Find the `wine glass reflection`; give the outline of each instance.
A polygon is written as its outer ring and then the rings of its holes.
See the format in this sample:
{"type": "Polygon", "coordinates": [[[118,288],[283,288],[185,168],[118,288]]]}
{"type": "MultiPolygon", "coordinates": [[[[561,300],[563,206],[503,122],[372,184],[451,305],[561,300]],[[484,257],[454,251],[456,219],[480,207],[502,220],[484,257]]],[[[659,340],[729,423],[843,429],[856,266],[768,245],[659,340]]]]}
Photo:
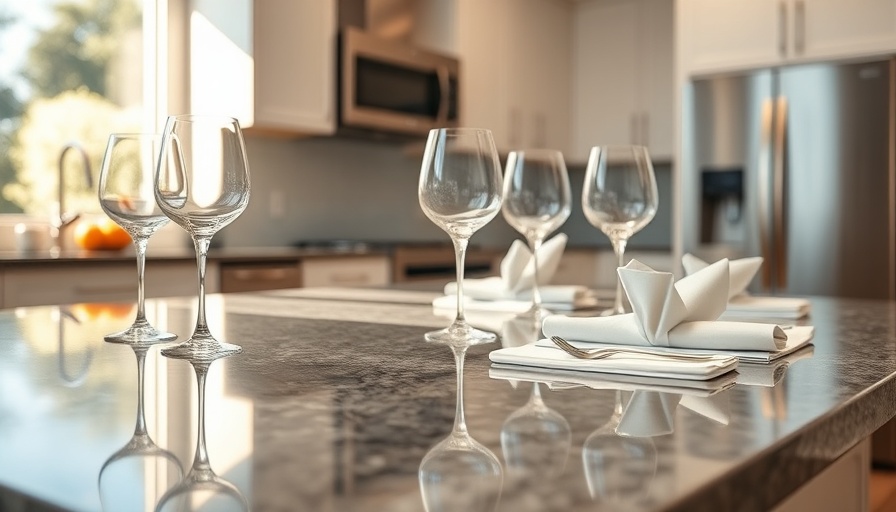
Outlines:
{"type": "Polygon", "coordinates": [[[584,442],[582,453],[584,469],[589,491],[593,499],[619,510],[637,509],[638,500],[647,496],[657,468],[657,449],[651,437],[634,437],[619,432],[618,428],[623,418],[622,391],[616,391],[616,399],[613,413],[608,421],[589,435],[584,442]]]}
{"type": "Polygon", "coordinates": [[[196,450],[191,468],[184,478],[163,495],[156,508],[156,512],[218,511],[249,511],[249,504],[242,492],[232,483],[218,476],[211,467],[207,450],[205,424],[205,383],[210,366],[217,360],[231,355],[218,352],[216,358],[209,360],[207,353],[199,354],[200,359],[188,359],[195,371],[198,391],[198,429],[196,450]]]}
{"type": "MultiPolygon", "coordinates": [[[[526,477],[553,478],[562,474],[565,467],[571,442],[571,430],[567,421],[562,415],[545,404],[541,394],[541,383],[532,381],[532,389],[527,403],[509,415],[502,426],[501,433],[501,445],[508,473],[517,476],[526,477]]],[[[503,347],[513,347],[536,343],[541,336],[540,321],[535,317],[524,315],[506,319],[503,325],[501,342],[503,347]]]]}
{"type": "Polygon", "coordinates": [[[110,511],[150,510],[172,483],[180,480],[183,475],[182,466],[174,454],[158,446],[150,436],[147,430],[144,412],[144,370],[146,354],[152,343],[142,344],[131,343],[137,362],[137,403],[136,426],[132,437],[123,447],[111,455],[102,465],[98,478],[98,486],[102,510],[110,511]]]}
{"type": "Polygon", "coordinates": [[[495,510],[500,499],[503,483],[503,468],[494,453],[470,436],[466,425],[463,407],[463,363],[467,346],[460,344],[450,344],[451,349],[454,355],[457,375],[457,391],[454,423],[451,433],[443,440],[434,446],[423,458],[419,467],[418,476],[421,493],[425,508],[429,512],[448,510],[462,510],[466,512],[495,510]]]}
{"type": "Polygon", "coordinates": [[[534,381],[528,402],[522,407],[513,412],[505,421],[501,430],[501,445],[508,472],[522,476],[545,477],[553,479],[563,474],[568,456],[571,439],[571,430],[567,421],[562,415],[545,404],[541,395],[540,384],[534,381]]]}

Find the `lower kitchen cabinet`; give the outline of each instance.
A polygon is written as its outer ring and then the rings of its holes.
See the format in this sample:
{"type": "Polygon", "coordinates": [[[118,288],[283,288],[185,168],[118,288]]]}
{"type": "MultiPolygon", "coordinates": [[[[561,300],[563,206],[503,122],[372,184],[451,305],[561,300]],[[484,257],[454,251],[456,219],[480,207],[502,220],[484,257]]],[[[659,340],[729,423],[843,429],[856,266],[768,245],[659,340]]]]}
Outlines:
{"type": "MultiPolygon", "coordinates": [[[[50,304],[68,304],[84,302],[132,302],[137,300],[137,276],[135,262],[123,261],[67,264],[37,265],[9,267],[2,270],[2,301],[0,307],[6,308],[50,304]]],[[[195,261],[148,261],[145,270],[145,293],[147,298],[196,295],[198,291],[198,275],[195,261]]],[[[219,288],[215,263],[210,262],[207,271],[206,289],[210,293],[217,292],[219,288]]]]}
{"type": "MultiPolygon", "coordinates": [[[[612,249],[578,248],[567,248],[564,252],[556,272],[552,278],[551,284],[574,285],[583,285],[595,289],[615,289],[617,276],[616,270],[618,263],[615,255],[612,249]]],[[[636,259],[656,270],[673,272],[673,265],[671,251],[657,250],[630,250],[625,252],[624,258],[626,262],[636,259]]]]}
{"type": "Polygon", "coordinates": [[[389,257],[385,255],[359,255],[355,256],[308,258],[301,260],[302,287],[341,286],[382,286],[391,283],[391,262],[389,257]]]}
{"type": "Polygon", "coordinates": [[[220,289],[221,293],[240,292],[246,292],[290,288],[296,288],[302,286],[302,277],[300,264],[298,260],[279,262],[220,262],[220,289]]]}

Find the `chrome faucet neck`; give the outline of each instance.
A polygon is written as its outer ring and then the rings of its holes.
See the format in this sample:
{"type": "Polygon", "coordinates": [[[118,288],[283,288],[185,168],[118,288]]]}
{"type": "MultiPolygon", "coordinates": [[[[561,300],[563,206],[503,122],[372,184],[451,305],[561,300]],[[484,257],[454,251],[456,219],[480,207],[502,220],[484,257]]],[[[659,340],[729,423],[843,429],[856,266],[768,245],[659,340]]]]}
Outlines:
{"type": "Polygon", "coordinates": [[[53,250],[58,251],[61,247],[61,237],[63,228],[69,225],[80,217],[80,213],[70,213],[66,212],[65,203],[65,179],[64,164],[67,153],[71,150],[75,150],[80,155],[82,162],[82,169],[84,173],[84,179],[88,188],[93,186],[92,170],[90,165],[89,156],[83,146],[77,142],[71,142],[62,147],[58,161],[58,190],[57,205],[58,209],[54,214],[51,220],[51,235],[53,239],[53,250]]]}

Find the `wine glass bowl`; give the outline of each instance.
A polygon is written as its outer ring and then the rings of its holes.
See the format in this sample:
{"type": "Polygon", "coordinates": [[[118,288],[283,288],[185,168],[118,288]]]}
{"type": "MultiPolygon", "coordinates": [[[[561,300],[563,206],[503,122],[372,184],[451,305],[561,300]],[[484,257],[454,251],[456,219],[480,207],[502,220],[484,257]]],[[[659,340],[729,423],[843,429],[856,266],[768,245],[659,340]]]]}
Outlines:
{"type": "Polygon", "coordinates": [[[502,212],[506,222],[523,235],[527,242],[532,256],[533,279],[532,290],[532,306],[525,315],[540,318],[550,313],[542,308],[539,290],[538,261],[538,251],[546,237],[562,225],[571,213],[571,193],[567,169],[561,152],[546,149],[509,152],[504,175],[502,212]]]}
{"type": "MultiPolygon", "coordinates": [[[[624,252],[629,239],[653,220],[658,206],[658,194],[654,171],[647,148],[643,146],[596,146],[591,150],[587,164],[582,196],[583,212],[588,222],[606,234],[610,239],[620,267],[624,265],[624,252]]],[[[607,311],[611,314],[625,313],[622,287],[617,276],[616,300],[612,310],[607,311]]]]}
{"type": "Polygon", "coordinates": [[[466,322],[463,309],[463,275],[465,254],[470,237],[495,217],[501,207],[502,179],[497,152],[490,130],[471,128],[431,129],[427,140],[418,185],[418,200],[426,216],[450,236],[455,249],[457,276],[457,314],[451,325],[444,329],[427,333],[425,337],[429,341],[453,344],[462,343],[470,345],[495,341],[496,334],[475,329],[466,322]]]}
{"type": "Polygon", "coordinates": [[[220,116],[179,115],[168,117],[163,134],[161,152],[154,187],[156,199],[163,213],[191,235],[196,252],[199,277],[199,303],[196,326],[190,339],[162,351],[162,355],[187,359],[212,360],[223,355],[239,353],[242,349],[237,345],[220,342],[210,332],[206,321],[205,300],[205,272],[207,252],[213,235],[236,219],[247,207],[250,195],[249,169],[242,132],[237,119],[220,116]]]}
{"type": "Polygon", "coordinates": [[[108,140],[101,167],[98,190],[99,202],[104,212],[130,235],[135,247],[138,276],[138,294],[136,318],[128,329],[105,336],[105,341],[121,343],[147,343],[173,341],[178,335],[158,330],[149,323],[145,315],[144,273],[146,247],[152,234],[169,222],[168,217],[161,210],[155,199],[153,182],[159,153],[161,138],[156,134],[134,133],[112,133],[108,140]]]}

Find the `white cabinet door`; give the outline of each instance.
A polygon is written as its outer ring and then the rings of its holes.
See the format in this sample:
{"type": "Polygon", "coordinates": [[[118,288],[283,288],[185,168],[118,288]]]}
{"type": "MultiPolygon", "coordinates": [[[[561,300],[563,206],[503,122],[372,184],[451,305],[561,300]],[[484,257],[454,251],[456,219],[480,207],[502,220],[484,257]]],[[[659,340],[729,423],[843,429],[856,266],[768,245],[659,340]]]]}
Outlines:
{"type": "Polygon", "coordinates": [[[789,22],[787,14],[790,6],[779,0],[678,0],[679,27],[682,56],[681,66],[690,74],[695,74],[760,67],[777,64],[787,52],[789,22]]]}
{"type": "Polygon", "coordinates": [[[332,134],[336,128],[336,80],[337,16],[335,0],[296,1],[292,0],[256,0],[254,10],[255,89],[254,93],[255,125],[259,128],[319,134],[332,134]]]}
{"type": "Polygon", "coordinates": [[[842,0],[792,0],[793,10],[794,56],[816,60],[821,59],[857,56],[880,53],[889,53],[896,49],[896,3],[892,0],[860,0],[846,3],[842,0]]]}
{"type": "Polygon", "coordinates": [[[587,159],[590,148],[597,145],[634,143],[637,139],[638,109],[638,64],[637,3],[626,0],[598,1],[592,0],[580,4],[576,11],[574,31],[574,89],[573,135],[572,159],[580,161],[587,159]]]}
{"type": "Polygon", "coordinates": [[[567,151],[569,146],[570,6],[565,0],[457,0],[457,50],[462,62],[461,77],[461,123],[466,126],[492,129],[499,150],[504,151],[523,148],[546,147],[567,151]]]}
{"type": "Polygon", "coordinates": [[[674,119],[674,2],[669,0],[643,0],[640,20],[645,37],[641,41],[643,51],[639,60],[641,64],[640,83],[642,100],[641,105],[645,116],[642,120],[642,143],[648,147],[651,155],[655,159],[672,160],[675,136],[674,119]]]}
{"type": "Polygon", "coordinates": [[[491,129],[498,147],[512,146],[516,142],[510,130],[512,113],[506,96],[513,81],[504,70],[507,66],[508,53],[510,45],[507,34],[509,28],[504,16],[508,9],[508,0],[495,0],[484,2],[477,0],[457,0],[457,51],[461,60],[460,83],[460,110],[461,122],[464,126],[491,129]]]}
{"type": "Polygon", "coordinates": [[[332,134],[336,128],[336,58],[337,36],[336,0],[295,1],[291,0],[196,0],[190,18],[190,87],[191,111],[198,113],[216,113],[237,117],[243,127],[251,131],[305,134],[332,134]]]}
{"type": "Polygon", "coordinates": [[[678,0],[679,38],[682,48],[680,65],[688,76],[813,61],[860,57],[896,51],[896,3],[892,0],[861,0],[850,2],[839,0],[678,0]]]}
{"type": "Polygon", "coordinates": [[[639,144],[648,146],[652,158],[671,158],[673,145],[673,39],[672,3],[667,0],[592,0],[578,3],[575,10],[573,53],[573,101],[572,122],[573,130],[571,156],[574,161],[585,161],[592,146],[607,144],[639,144]]]}

